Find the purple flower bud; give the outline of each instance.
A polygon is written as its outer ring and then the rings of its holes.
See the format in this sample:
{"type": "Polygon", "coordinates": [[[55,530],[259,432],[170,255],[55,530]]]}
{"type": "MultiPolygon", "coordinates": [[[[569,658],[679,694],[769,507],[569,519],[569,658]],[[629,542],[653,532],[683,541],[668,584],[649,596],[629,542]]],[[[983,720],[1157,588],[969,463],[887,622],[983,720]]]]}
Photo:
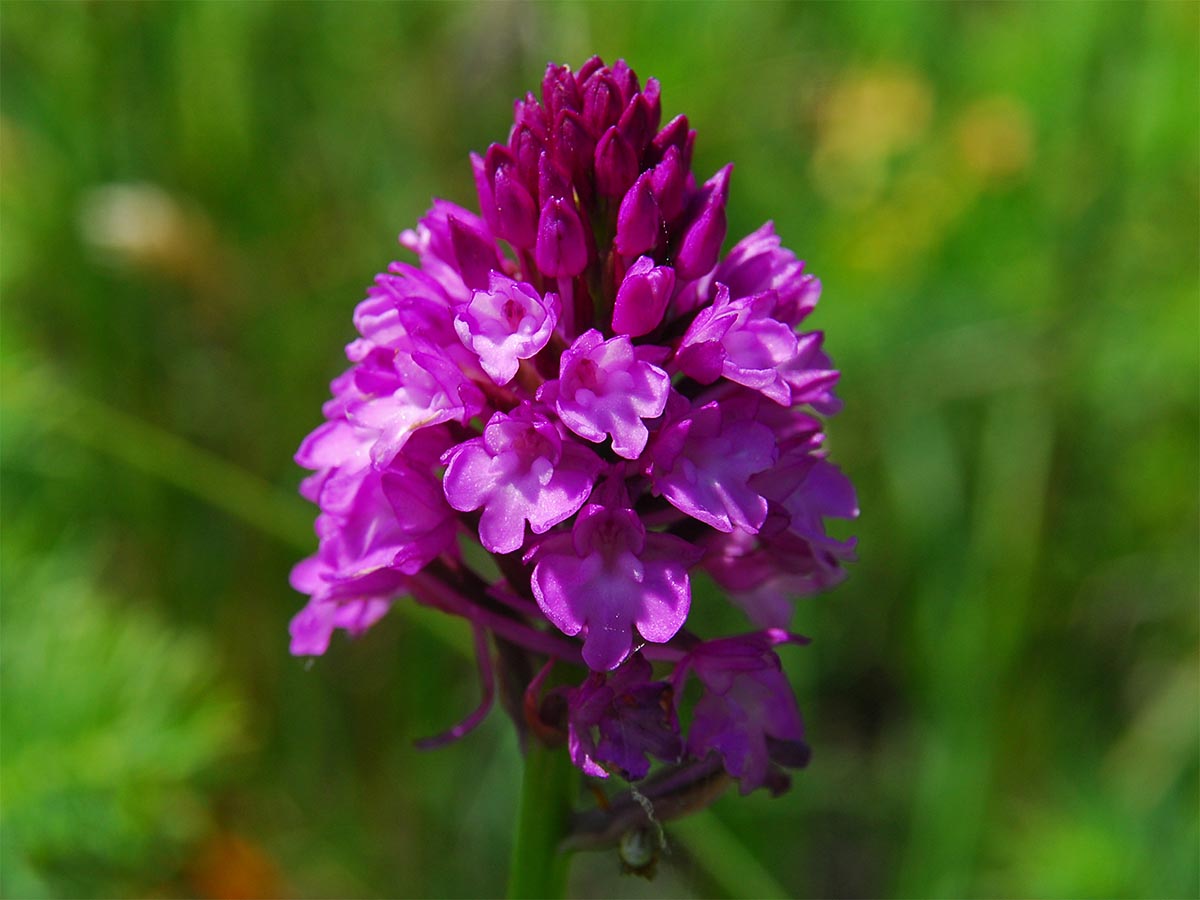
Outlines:
{"type": "Polygon", "coordinates": [[[528,127],[539,137],[544,139],[547,135],[550,123],[545,110],[531,92],[527,92],[524,99],[514,100],[514,123],[517,130],[523,127],[528,127]]]}
{"type": "Polygon", "coordinates": [[[556,117],[559,112],[565,109],[570,109],[578,112],[582,110],[582,97],[575,79],[568,66],[557,66],[552,63],[547,66],[542,85],[543,103],[550,117],[556,117]]]}
{"type": "Polygon", "coordinates": [[[610,70],[614,83],[618,85],[623,106],[628,103],[639,92],[640,88],[638,77],[623,58],[618,58],[610,70]]]}
{"type": "Polygon", "coordinates": [[[491,272],[500,268],[500,262],[494,242],[485,232],[457,216],[450,215],[447,220],[455,260],[463,281],[467,287],[473,290],[483,289],[487,286],[491,272]]]}
{"type": "Polygon", "coordinates": [[[520,181],[515,170],[515,166],[502,165],[496,169],[493,185],[497,234],[519,248],[526,249],[533,246],[537,234],[536,225],[536,206],[530,193],[520,181]]]}
{"type": "Polygon", "coordinates": [[[640,157],[652,139],[657,125],[650,103],[644,95],[639,94],[634,96],[622,113],[618,122],[618,128],[629,143],[636,156],[640,157]]]}
{"type": "Polygon", "coordinates": [[[496,384],[507,384],[516,374],[520,360],[532,358],[548,343],[559,314],[559,300],[552,292],[543,299],[532,286],[493,272],[487,290],[477,290],[455,319],[455,329],[462,343],[478,355],[481,367],[496,384]]]}
{"type": "Polygon", "coordinates": [[[681,161],[681,151],[676,147],[671,145],[651,173],[651,185],[660,212],[664,221],[671,222],[683,211],[685,190],[687,185],[688,171],[681,161]]]}
{"type": "Polygon", "coordinates": [[[635,337],[647,334],[658,327],[671,297],[675,282],[675,273],[670,266],[655,267],[651,257],[641,256],[628,270],[617,293],[613,315],[612,327],[615,332],[635,337]]]}
{"type": "Polygon", "coordinates": [[[610,73],[605,70],[599,70],[590,76],[583,86],[583,120],[591,134],[599,136],[618,121],[624,105],[620,90],[610,73]]]}
{"type": "Polygon", "coordinates": [[[585,183],[594,158],[595,140],[588,132],[579,113],[571,110],[565,110],[556,118],[555,131],[556,142],[555,151],[558,161],[577,183],[585,183]]]}
{"type": "Polygon", "coordinates": [[[510,142],[511,149],[516,160],[517,170],[523,183],[528,184],[535,183],[538,171],[538,161],[545,148],[545,141],[527,126],[522,126],[515,129],[510,142]]]}
{"type": "Polygon", "coordinates": [[[651,250],[655,245],[661,232],[662,223],[652,188],[651,172],[641,174],[626,193],[619,207],[615,243],[618,252],[626,256],[632,256],[651,250]]]}
{"type": "Polygon", "coordinates": [[[650,115],[652,137],[658,129],[661,121],[661,86],[658,79],[652,77],[647,79],[646,85],[641,93],[646,102],[650,115]]]}
{"type": "Polygon", "coordinates": [[[535,258],[539,270],[552,277],[572,277],[582,272],[588,264],[588,254],[583,225],[572,201],[552,197],[543,204],[538,222],[535,258]]]}
{"type": "Polygon", "coordinates": [[[442,459],[447,467],[444,478],[444,492],[451,507],[465,512],[483,508],[478,531],[482,545],[494,553],[511,553],[523,545],[526,520],[535,534],[540,534],[574,514],[585,503],[601,465],[594,453],[573,441],[564,441],[554,423],[525,405],[508,414],[497,412],[491,417],[482,437],[468,440],[450,449],[442,459]]]}
{"type": "Polygon", "coordinates": [[[689,130],[684,140],[681,150],[681,160],[685,168],[690,171],[692,165],[694,148],[697,135],[696,130],[689,130]]]}
{"type": "Polygon", "coordinates": [[[543,205],[551,198],[567,199],[571,196],[571,186],[570,177],[551,156],[548,152],[543,152],[540,157],[537,166],[538,191],[540,199],[543,205]]]}
{"type": "Polygon", "coordinates": [[[689,129],[687,117],[679,114],[665,125],[652,140],[650,152],[652,159],[656,162],[664,156],[668,148],[674,146],[683,154],[689,129]]]}
{"type": "Polygon", "coordinates": [[[604,132],[595,149],[596,184],[598,192],[603,196],[614,198],[622,197],[634,181],[638,173],[638,163],[632,147],[614,125],[604,132]]]}
{"type": "Polygon", "coordinates": [[[611,435],[613,452],[627,459],[636,459],[645,447],[649,432],[643,420],[656,418],[664,412],[671,380],[665,371],[645,360],[645,353],[634,348],[628,337],[618,336],[605,341],[599,331],[592,329],[580,336],[562,356],[560,380],[543,385],[537,396],[545,402],[553,402],[564,425],[579,436],[598,444],[611,435]]]}
{"type": "Polygon", "coordinates": [[[577,83],[581,85],[585,83],[592,74],[598,70],[604,68],[604,63],[601,57],[597,55],[592,55],[580,68],[576,76],[577,83]]]}
{"type": "Polygon", "coordinates": [[[725,208],[727,200],[729,179],[732,169],[732,163],[719,170],[704,186],[695,217],[684,232],[674,261],[677,272],[682,279],[694,279],[706,274],[714,268],[726,233],[727,226],[725,208]]]}

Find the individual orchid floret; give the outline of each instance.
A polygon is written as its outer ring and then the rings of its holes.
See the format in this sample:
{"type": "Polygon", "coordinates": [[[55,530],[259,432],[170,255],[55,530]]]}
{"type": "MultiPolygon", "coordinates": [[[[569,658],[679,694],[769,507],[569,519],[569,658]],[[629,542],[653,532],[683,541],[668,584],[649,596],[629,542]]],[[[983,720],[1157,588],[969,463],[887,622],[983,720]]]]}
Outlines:
{"type": "Polygon", "coordinates": [[[650,333],[661,323],[675,285],[675,272],[670,266],[655,266],[651,257],[643,256],[638,258],[628,270],[617,292],[614,305],[612,327],[615,332],[635,337],[650,333]]]}
{"type": "Polygon", "coordinates": [[[389,265],[387,272],[377,275],[364,300],[354,310],[354,325],[362,337],[347,346],[347,357],[354,363],[364,362],[377,350],[391,351],[436,348],[446,351],[455,363],[466,361],[467,350],[455,346],[452,304],[468,299],[470,294],[461,281],[447,276],[440,279],[406,263],[395,262],[389,265]]]}
{"type": "Polygon", "coordinates": [[[600,499],[609,501],[589,504],[581,511],[570,534],[559,534],[542,541],[528,556],[537,562],[530,582],[537,602],[549,621],[568,636],[584,633],[583,659],[595,671],[613,670],[629,655],[636,636],[656,644],[668,641],[676,634],[686,618],[690,605],[690,583],[687,570],[698,557],[697,549],[677,537],[647,531],[636,512],[623,503],[611,500],[624,489],[613,490],[611,482],[600,499]]]}
{"type": "Polygon", "coordinates": [[[852,519],[858,517],[858,506],[853,485],[837,467],[827,461],[819,447],[820,434],[797,431],[787,440],[788,448],[776,466],[753,479],[754,486],[769,500],[768,519],[757,536],[738,531],[707,543],[704,567],[758,627],[787,627],[793,617],[796,599],[837,585],[845,576],[844,564],[854,559],[855,540],[839,540],[826,533],[826,519],[852,519]]]}
{"type": "Polygon", "coordinates": [[[804,767],[810,755],[796,701],[776,653],[770,648],[781,643],[808,643],[805,638],[774,629],[744,636],[715,640],[698,645],[677,667],[674,678],[676,696],[682,696],[682,684],[689,673],[696,676],[706,691],[693,709],[687,744],[688,753],[701,758],[711,751],[719,753],[729,774],[738,779],[743,794],[765,785],[777,792],[787,787],[787,777],[778,767],[804,767]]]}
{"type": "Polygon", "coordinates": [[[390,563],[391,567],[405,574],[414,574],[443,554],[453,551],[458,530],[458,521],[454,511],[446,502],[441,483],[428,468],[423,471],[415,466],[406,464],[392,467],[381,475],[382,490],[392,508],[402,542],[390,563]]]}
{"type": "Polygon", "coordinates": [[[753,476],[769,468],[777,459],[778,449],[771,429],[751,419],[731,416],[736,404],[751,402],[736,398],[727,402],[727,411],[716,400],[694,410],[660,431],[652,448],[650,472],[655,489],[679,510],[722,532],[731,532],[735,527],[754,534],[761,527],[767,516],[767,501],[750,483],[753,476]]]}
{"type": "Polygon", "coordinates": [[[356,427],[340,416],[324,423],[307,436],[294,456],[296,464],[316,472],[302,483],[301,494],[326,509],[322,496],[330,479],[351,480],[356,487],[362,471],[370,465],[370,453],[376,435],[372,430],[356,427]]]}
{"type": "Polygon", "coordinates": [[[378,469],[386,468],[416,430],[450,421],[465,422],[480,412],[484,404],[483,394],[461,370],[442,354],[428,350],[397,351],[390,356],[382,352],[375,355],[375,365],[361,365],[356,374],[355,383],[363,398],[347,408],[347,417],[352,423],[375,432],[375,441],[370,452],[372,462],[378,469]]]}
{"type": "Polygon", "coordinates": [[[670,763],[681,757],[682,745],[671,685],[663,681],[652,681],[652,666],[641,654],[635,653],[610,673],[592,672],[579,687],[567,691],[568,717],[568,745],[572,760],[585,774],[600,778],[608,778],[607,765],[627,780],[639,780],[650,771],[650,756],[670,763]]]}
{"type": "Polygon", "coordinates": [[[719,264],[713,274],[713,280],[726,285],[734,299],[770,290],[777,292],[778,302],[773,314],[776,318],[792,327],[796,326],[814,309],[820,294],[820,282],[816,277],[804,273],[804,263],[798,260],[794,253],[782,247],[772,222],[768,222],[737,243],[719,264]]]}
{"type": "Polygon", "coordinates": [[[612,436],[612,450],[625,459],[636,459],[645,447],[649,434],[644,420],[662,416],[670,389],[670,378],[667,373],[647,360],[648,353],[633,346],[628,337],[618,336],[605,341],[600,332],[592,329],[582,335],[563,353],[559,380],[544,384],[538,395],[544,402],[553,403],[563,423],[577,435],[595,443],[603,442],[607,436],[612,436]]]}
{"type": "Polygon", "coordinates": [[[722,377],[755,390],[782,406],[790,406],[793,399],[790,385],[780,370],[796,356],[798,343],[796,335],[789,326],[771,317],[777,298],[773,291],[733,300],[727,287],[719,284],[714,304],[700,311],[684,335],[675,363],[684,373],[703,384],[709,384],[722,377]]]}
{"type": "Polygon", "coordinates": [[[459,311],[454,321],[455,329],[462,343],[478,355],[481,367],[496,384],[507,384],[516,375],[520,360],[532,358],[548,343],[559,316],[559,300],[553,292],[542,297],[529,283],[516,281],[493,270],[486,290],[475,291],[470,301],[459,311]]]}
{"type": "Polygon", "coordinates": [[[587,499],[602,463],[588,448],[563,439],[556,424],[526,405],[508,414],[496,412],[489,421],[481,438],[470,439],[450,449],[445,456],[444,492],[451,507],[461,511],[483,510],[479,524],[479,538],[486,549],[501,554],[514,552],[524,544],[526,521],[535,534],[541,534],[576,513],[587,499]]]}
{"type": "Polygon", "coordinates": [[[387,607],[369,601],[387,601],[404,587],[406,573],[395,563],[402,558],[411,558],[413,534],[396,519],[384,491],[382,476],[370,468],[362,468],[351,486],[345,488],[346,495],[337,511],[321,513],[315,526],[321,543],[318,553],[294,566],[291,578],[292,586],[311,597],[308,606],[297,615],[293,628],[293,652],[316,656],[324,652],[334,627],[351,628],[345,622],[357,623],[357,631],[365,630],[387,607]],[[338,609],[351,604],[362,616],[338,609]]]}
{"type": "Polygon", "coordinates": [[[834,393],[833,389],[840,376],[822,347],[824,335],[821,331],[798,335],[796,353],[780,368],[780,374],[790,389],[793,404],[807,404],[822,415],[832,415],[841,410],[841,402],[834,393]]]}

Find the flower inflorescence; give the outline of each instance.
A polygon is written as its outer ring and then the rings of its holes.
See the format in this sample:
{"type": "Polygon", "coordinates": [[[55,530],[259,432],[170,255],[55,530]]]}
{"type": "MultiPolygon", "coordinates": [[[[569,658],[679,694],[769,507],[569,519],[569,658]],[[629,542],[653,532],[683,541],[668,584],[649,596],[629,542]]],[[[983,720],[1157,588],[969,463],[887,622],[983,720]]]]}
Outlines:
{"type": "MultiPolygon", "coordinates": [[[[504,655],[525,654],[526,665],[501,667],[504,679],[526,672],[523,728],[567,742],[572,760],[587,774],[642,779],[652,758],[676,765],[716,758],[745,791],[787,784],[782,769],[807,761],[801,720],[774,646],[804,640],[786,632],[794,598],[839,582],[854,545],[827,535],[824,519],[857,516],[854,488],[823,452],[822,417],[838,411],[833,370],[818,332],[799,332],[821,289],[767,223],[721,256],[732,165],[698,185],[690,170],[696,134],[681,115],[661,127],[659,84],[652,78],[643,86],[623,60],[608,68],[595,57],[577,72],[550,64],[538,97],[519,99],[509,140],[471,158],[482,216],[441,199],[401,241],[419,263],[391,263],[354,312],[359,337],[346,348],[352,368],[334,381],[323,424],[305,439],[295,459],[313,472],[300,489],[318,507],[319,551],[295,567],[291,583],[311,599],[291,624],[293,654],[322,655],[335,628],[361,634],[404,595],[471,621],[488,698],[493,695],[492,641],[504,655]],[[685,627],[691,603],[691,572],[706,571],[759,630],[705,641],[685,627]],[[464,535],[493,556],[503,577],[489,585],[461,550],[464,535]],[[583,683],[542,690],[555,663],[587,665],[583,683]],[[690,678],[701,686],[694,708],[680,706],[690,678]]],[[[483,715],[485,707],[446,737],[456,737],[483,715]]]]}

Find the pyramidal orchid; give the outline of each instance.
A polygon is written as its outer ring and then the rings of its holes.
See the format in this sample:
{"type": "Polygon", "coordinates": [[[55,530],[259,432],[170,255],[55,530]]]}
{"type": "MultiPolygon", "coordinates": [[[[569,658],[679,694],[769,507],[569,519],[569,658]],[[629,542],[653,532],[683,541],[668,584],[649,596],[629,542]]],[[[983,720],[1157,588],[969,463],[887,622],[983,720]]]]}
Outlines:
{"type": "MultiPolygon", "coordinates": [[[[524,698],[511,706],[524,746],[553,749],[591,778],[631,780],[665,818],[711,800],[713,779],[779,792],[809,756],[801,718],[775,648],[805,641],[787,632],[794,599],[838,583],[854,544],[828,535],[825,522],[858,515],[853,486],[825,454],[822,419],[840,408],[821,334],[804,329],[821,287],[766,223],[724,254],[732,165],[701,181],[690,171],[696,135],[683,115],[662,124],[659,84],[640,80],[622,60],[610,68],[594,57],[577,72],[551,64],[539,92],[518,100],[509,139],[471,157],[480,213],[441,199],[400,242],[417,260],[393,263],[369,290],[353,316],[359,335],[346,349],[351,368],[334,381],[322,424],[305,440],[295,460],[312,471],[301,492],[318,505],[318,552],[295,568],[291,583],[311,599],[291,624],[293,654],[323,655],[336,631],[360,635],[397,603],[420,602],[470,622],[486,704],[433,744],[460,736],[482,718],[493,695],[524,698]],[[692,588],[698,572],[715,581],[748,619],[744,635],[706,634],[692,628],[692,588]]],[[[616,838],[611,821],[594,832],[616,838]]]]}

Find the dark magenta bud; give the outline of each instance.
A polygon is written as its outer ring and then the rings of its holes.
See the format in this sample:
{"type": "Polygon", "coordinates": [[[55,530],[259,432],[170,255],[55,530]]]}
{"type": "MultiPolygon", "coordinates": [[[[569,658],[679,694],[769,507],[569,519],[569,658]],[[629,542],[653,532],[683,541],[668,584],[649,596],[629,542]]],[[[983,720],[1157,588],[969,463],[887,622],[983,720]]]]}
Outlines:
{"type": "Polygon", "coordinates": [[[595,142],[587,130],[580,114],[570,110],[564,110],[557,116],[555,126],[555,151],[558,161],[571,175],[573,179],[580,181],[591,166],[594,158],[595,142]]]}
{"type": "Polygon", "coordinates": [[[681,153],[681,162],[684,168],[690,171],[693,159],[693,153],[697,135],[696,130],[689,130],[683,142],[681,153]]]}
{"type": "Polygon", "coordinates": [[[488,287],[490,272],[501,268],[495,245],[491,238],[480,230],[452,215],[448,219],[449,232],[453,249],[460,273],[466,286],[473,290],[484,290],[488,287]]]}
{"type": "Polygon", "coordinates": [[[583,86],[583,121],[592,135],[600,135],[617,122],[624,106],[619,88],[608,71],[601,70],[592,75],[583,86]]]}
{"type": "Polygon", "coordinates": [[[618,122],[618,128],[628,141],[636,156],[640,157],[650,142],[654,134],[655,124],[652,120],[652,111],[646,98],[638,93],[625,108],[618,122]]]}
{"type": "Polygon", "coordinates": [[[530,126],[520,126],[515,129],[511,139],[511,147],[522,182],[528,185],[536,182],[538,171],[538,161],[545,148],[545,142],[530,126]]]}
{"type": "Polygon", "coordinates": [[[514,100],[514,125],[518,130],[523,126],[532,129],[540,138],[545,139],[548,133],[550,122],[545,110],[532,93],[528,92],[524,99],[514,100]]]}
{"type": "Polygon", "coordinates": [[[516,247],[526,249],[533,246],[536,236],[535,224],[537,215],[535,202],[529,192],[521,182],[513,165],[502,165],[496,169],[492,186],[494,197],[497,236],[507,240],[516,247]]]}
{"type": "Polygon", "coordinates": [[[651,113],[652,124],[651,131],[657,131],[661,120],[661,86],[659,82],[656,78],[648,78],[644,90],[641,92],[646,101],[651,113]]]}
{"type": "Polygon", "coordinates": [[[626,256],[632,256],[648,251],[654,247],[660,233],[661,221],[657,203],[652,191],[651,172],[646,172],[639,177],[623,198],[618,212],[615,244],[617,251],[626,256]]]}
{"type": "Polygon", "coordinates": [[[684,195],[687,182],[687,169],[683,166],[680,149],[672,145],[667,150],[663,158],[651,171],[651,185],[662,218],[669,223],[684,209],[684,195]]]}
{"type": "Polygon", "coordinates": [[[614,306],[612,326],[614,332],[635,337],[649,333],[658,327],[671,298],[675,282],[675,271],[669,266],[655,267],[651,257],[641,256],[628,270],[617,292],[614,306]]]}
{"type": "Polygon", "coordinates": [[[672,146],[677,146],[682,154],[687,137],[688,130],[688,122],[685,115],[679,115],[672,119],[651,141],[651,157],[655,163],[664,156],[668,148],[672,146]]]}
{"type": "Polygon", "coordinates": [[[542,272],[552,277],[572,277],[582,272],[587,265],[588,255],[583,225],[571,201],[558,198],[551,198],[543,204],[538,224],[535,262],[542,272]]]}
{"type": "Polygon", "coordinates": [[[618,86],[621,92],[622,104],[626,105],[641,90],[637,76],[623,58],[617,60],[612,67],[611,72],[614,81],[618,86]]]}
{"type": "Polygon", "coordinates": [[[537,168],[538,178],[538,195],[543,207],[549,198],[555,197],[562,199],[571,197],[571,179],[551,156],[548,152],[543,152],[540,157],[537,168]]]}
{"type": "Polygon", "coordinates": [[[485,168],[489,182],[494,184],[496,173],[503,166],[513,167],[516,163],[516,158],[510,149],[504,145],[494,143],[489,146],[484,158],[485,168]]]}
{"type": "Polygon", "coordinates": [[[599,55],[594,55],[583,64],[577,74],[576,79],[580,85],[584,84],[593,73],[605,67],[602,59],[599,55]]]}
{"type": "Polygon", "coordinates": [[[582,110],[582,96],[575,79],[568,66],[557,66],[549,64],[544,77],[542,87],[543,104],[550,118],[555,117],[562,109],[582,110]]]}
{"type": "Polygon", "coordinates": [[[638,169],[637,159],[629,143],[614,125],[607,130],[597,144],[595,152],[595,166],[597,191],[603,196],[614,198],[622,197],[637,177],[638,169]]]}
{"type": "Polygon", "coordinates": [[[727,225],[725,209],[732,163],[717,172],[702,188],[697,214],[685,230],[674,261],[679,277],[689,280],[697,278],[712,270],[716,264],[720,249],[725,237],[727,225]]]}

